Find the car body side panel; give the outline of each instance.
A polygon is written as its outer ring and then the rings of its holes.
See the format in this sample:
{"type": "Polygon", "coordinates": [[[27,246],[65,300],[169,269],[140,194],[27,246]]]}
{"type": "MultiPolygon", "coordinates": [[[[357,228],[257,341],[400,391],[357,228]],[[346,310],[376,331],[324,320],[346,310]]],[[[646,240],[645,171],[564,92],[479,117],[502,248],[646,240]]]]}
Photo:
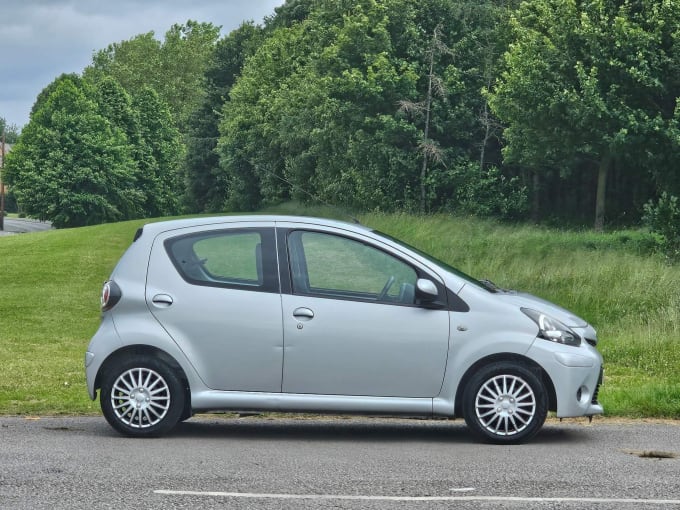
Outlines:
{"type": "Polygon", "coordinates": [[[195,411],[210,410],[252,411],[301,412],[339,413],[394,416],[428,417],[432,415],[432,398],[408,398],[332,395],[238,392],[228,392],[209,390],[202,391],[192,391],[192,406],[195,411]]]}
{"type": "Polygon", "coordinates": [[[123,347],[122,341],[116,331],[113,321],[112,315],[109,313],[103,316],[102,321],[97,331],[90,342],[86,353],[85,362],[87,388],[90,399],[94,400],[96,396],[95,380],[102,365],[111,352],[118,348],[123,347]]]}
{"type": "Polygon", "coordinates": [[[471,307],[469,312],[450,312],[451,319],[451,344],[445,378],[440,396],[435,400],[435,414],[449,415],[453,413],[453,409],[460,383],[467,370],[480,360],[501,353],[512,355],[525,356],[535,339],[538,329],[527,317],[517,311],[516,307],[508,303],[491,299],[493,296],[484,290],[465,285],[458,295],[471,307]]]}
{"type": "Polygon", "coordinates": [[[447,310],[430,310],[413,306],[403,306],[329,299],[307,296],[283,295],[285,351],[283,373],[283,392],[296,393],[409,397],[433,397],[439,393],[444,375],[448,347],[449,319],[447,310]],[[300,307],[313,310],[314,318],[302,322],[293,316],[294,310],[300,307]]]}
{"type": "Polygon", "coordinates": [[[154,348],[164,352],[178,363],[186,377],[192,391],[205,391],[207,388],[190,362],[185,355],[164,329],[154,320],[148,312],[146,319],[140,321],[138,317],[129,317],[125,315],[116,316],[109,312],[105,316],[99,329],[91,341],[87,351],[91,353],[91,359],[86,368],[89,398],[95,399],[95,380],[107,359],[124,349],[139,346],[145,348],[154,348]]]}

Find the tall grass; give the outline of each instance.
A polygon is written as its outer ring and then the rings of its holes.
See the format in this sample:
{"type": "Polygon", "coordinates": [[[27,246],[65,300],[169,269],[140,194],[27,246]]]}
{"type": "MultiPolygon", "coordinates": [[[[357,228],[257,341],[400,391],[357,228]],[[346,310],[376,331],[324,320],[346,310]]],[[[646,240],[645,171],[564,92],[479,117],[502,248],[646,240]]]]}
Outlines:
{"type": "MultiPolygon", "coordinates": [[[[667,265],[662,258],[647,253],[644,234],[632,231],[597,235],[589,232],[570,232],[530,226],[512,226],[470,218],[453,218],[445,215],[424,217],[401,214],[365,214],[359,218],[364,224],[398,237],[478,278],[488,278],[503,287],[524,290],[560,304],[584,317],[597,328],[607,370],[601,398],[608,415],[680,418],[680,267],[667,265]]],[[[142,221],[115,224],[0,238],[0,413],[22,414],[98,412],[98,405],[89,401],[85,390],[82,359],[87,343],[99,324],[99,295],[101,286],[142,221]]],[[[343,218],[343,214],[328,208],[317,208],[303,213],[343,218]]],[[[290,203],[271,212],[298,213],[300,209],[290,203]]]]}
{"type": "Polygon", "coordinates": [[[400,238],[428,252],[473,276],[492,280],[501,287],[524,290],[559,304],[583,317],[597,328],[600,341],[599,347],[605,359],[606,374],[601,399],[608,415],[647,416],[680,418],[680,267],[668,265],[663,257],[647,254],[645,236],[633,231],[596,234],[589,232],[569,232],[530,226],[510,226],[477,219],[444,216],[424,217],[373,214],[362,217],[366,224],[400,238]]]}

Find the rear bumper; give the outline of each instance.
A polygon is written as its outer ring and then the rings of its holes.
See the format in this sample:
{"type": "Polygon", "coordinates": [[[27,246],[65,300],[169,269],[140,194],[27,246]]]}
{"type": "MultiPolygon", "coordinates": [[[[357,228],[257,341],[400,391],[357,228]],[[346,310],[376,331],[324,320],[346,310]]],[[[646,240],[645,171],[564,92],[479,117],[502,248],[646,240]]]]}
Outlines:
{"type": "Polygon", "coordinates": [[[114,326],[113,320],[110,314],[105,313],[99,328],[89,343],[84,359],[87,389],[90,399],[95,400],[97,396],[95,385],[98,373],[103,363],[110,352],[111,338],[117,343],[121,343],[119,339],[114,326]]]}

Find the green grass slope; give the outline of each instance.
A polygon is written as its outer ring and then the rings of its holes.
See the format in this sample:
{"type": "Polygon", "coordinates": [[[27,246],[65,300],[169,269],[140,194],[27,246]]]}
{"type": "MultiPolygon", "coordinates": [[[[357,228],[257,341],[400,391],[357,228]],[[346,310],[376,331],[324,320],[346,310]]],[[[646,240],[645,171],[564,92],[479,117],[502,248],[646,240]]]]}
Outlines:
{"type": "MultiPolygon", "coordinates": [[[[509,226],[477,219],[428,216],[368,214],[360,217],[361,222],[402,239],[479,278],[489,278],[502,287],[526,290],[575,311],[597,327],[606,366],[605,384],[600,394],[608,415],[680,418],[680,267],[666,265],[662,259],[638,250],[646,239],[637,232],[621,232],[598,235],[524,226],[509,226]]],[[[99,322],[99,295],[101,286],[143,220],[85,228],[0,237],[0,414],[65,414],[99,412],[98,404],[87,399],[82,362],[84,351],[99,322]]],[[[313,214],[334,215],[330,211],[314,210],[313,214]]],[[[273,212],[294,212],[284,206],[273,212]]]]}
{"type": "Polygon", "coordinates": [[[131,241],[135,231],[142,222],[128,222],[116,224],[0,237],[0,358],[2,365],[0,372],[0,414],[78,413],[98,411],[98,406],[88,400],[84,384],[83,359],[85,349],[99,322],[99,298],[101,287],[117,261],[131,241]]]}

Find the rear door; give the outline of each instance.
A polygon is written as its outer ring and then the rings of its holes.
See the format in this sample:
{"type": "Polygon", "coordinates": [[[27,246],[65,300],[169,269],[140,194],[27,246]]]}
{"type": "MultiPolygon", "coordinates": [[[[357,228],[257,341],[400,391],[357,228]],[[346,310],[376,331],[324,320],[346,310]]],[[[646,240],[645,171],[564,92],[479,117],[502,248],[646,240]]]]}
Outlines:
{"type": "Polygon", "coordinates": [[[218,390],[280,392],[283,349],[281,306],[274,232],[270,224],[248,222],[178,230],[158,235],[153,244],[147,277],[146,300],[151,312],[183,351],[208,387],[218,390]]]}

